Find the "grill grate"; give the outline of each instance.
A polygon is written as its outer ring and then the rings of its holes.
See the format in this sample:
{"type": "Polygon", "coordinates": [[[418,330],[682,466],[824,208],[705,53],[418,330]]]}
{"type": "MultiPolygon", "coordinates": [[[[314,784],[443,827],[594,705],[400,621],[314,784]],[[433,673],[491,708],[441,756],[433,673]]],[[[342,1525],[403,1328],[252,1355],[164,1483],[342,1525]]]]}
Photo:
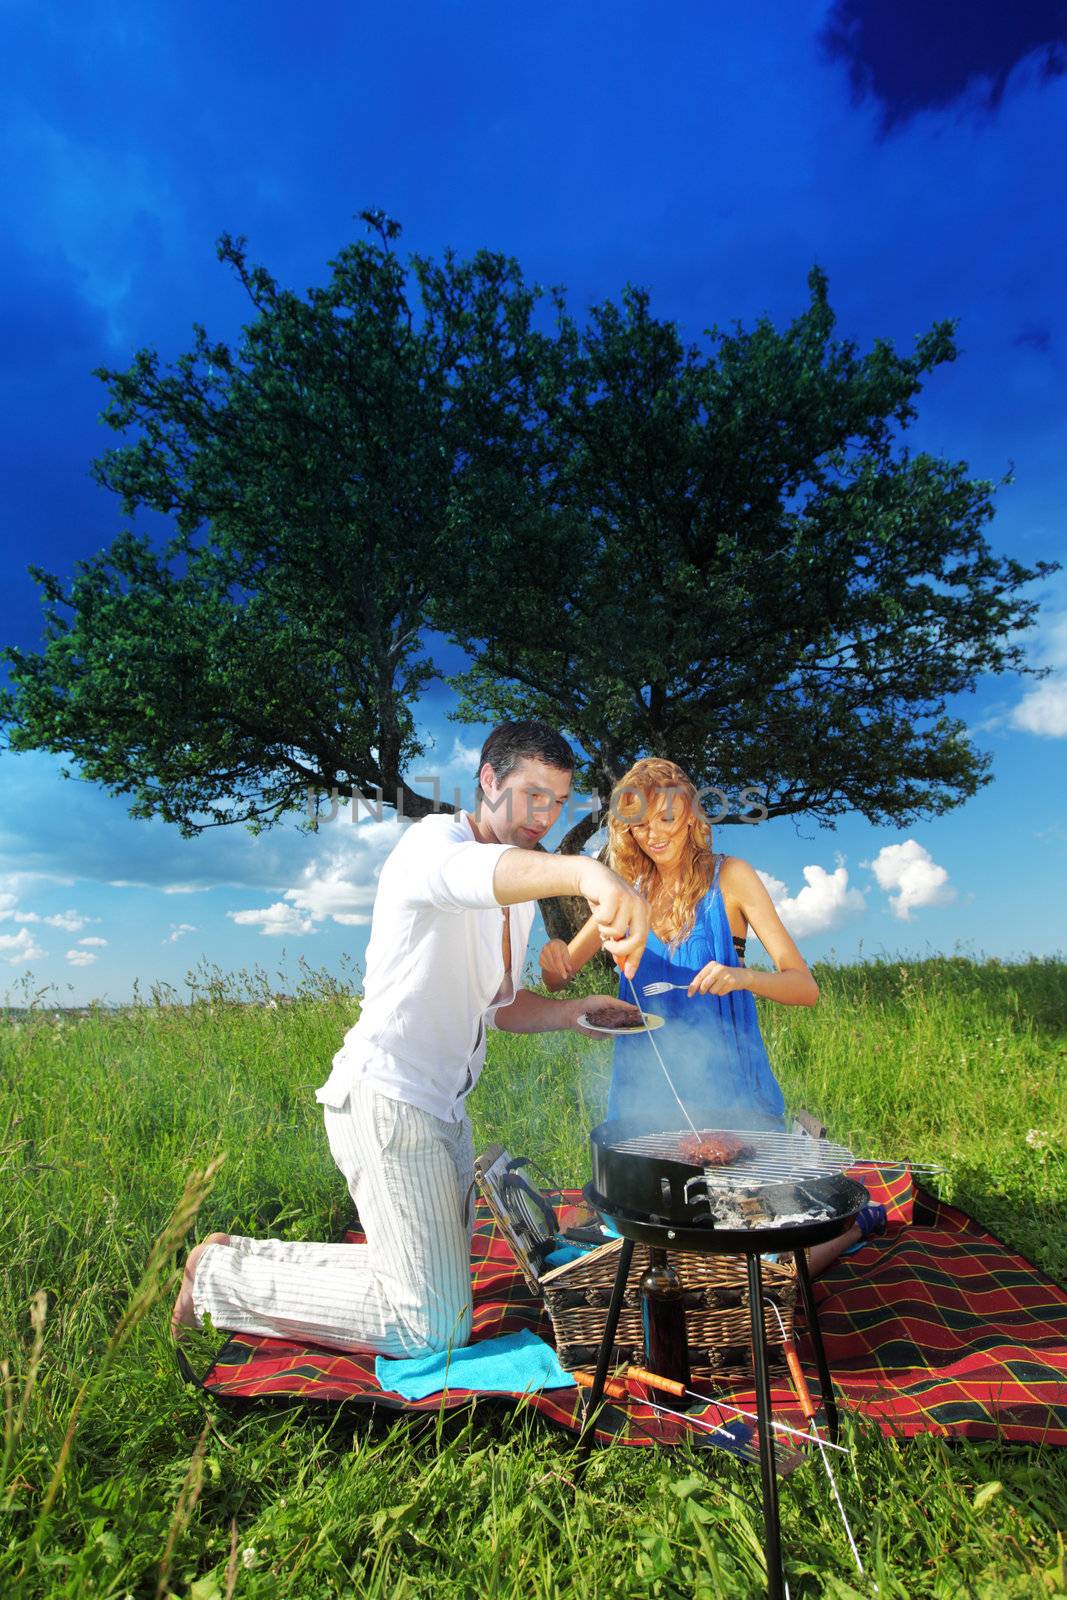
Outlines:
{"type": "MultiPolygon", "coordinates": [[[[855,1165],[855,1157],[846,1147],[827,1140],[814,1140],[805,1134],[732,1129],[728,1130],[702,1130],[702,1134],[723,1133],[743,1140],[752,1153],[724,1166],[703,1167],[708,1184],[724,1190],[746,1190],[778,1182],[797,1182],[840,1174],[855,1165]]],[[[693,1137],[688,1129],[639,1136],[620,1141],[611,1147],[621,1153],[692,1163],[682,1152],[682,1141],[693,1137]]]]}

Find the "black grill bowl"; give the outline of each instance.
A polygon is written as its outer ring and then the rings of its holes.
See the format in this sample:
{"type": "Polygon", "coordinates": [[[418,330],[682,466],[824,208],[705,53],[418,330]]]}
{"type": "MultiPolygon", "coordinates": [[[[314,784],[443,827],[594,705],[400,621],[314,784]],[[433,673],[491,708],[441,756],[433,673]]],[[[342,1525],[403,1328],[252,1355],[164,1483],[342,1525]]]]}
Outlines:
{"type": "MultiPolygon", "coordinates": [[[[704,1168],[681,1160],[620,1150],[618,1144],[648,1133],[647,1124],[622,1118],[597,1125],[591,1132],[592,1187],[601,1203],[634,1220],[643,1216],[651,1222],[666,1222],[689,1228],[725,1231],[711,1216],[702,1183],[694,1184],[687,1198],[686,1185],[703,1176],[704,1168]]],[[[829,1228],[823,1237],[832,1237],[848,1222],[869,1200],[869,1193],[863,1185],[840,1172],[813,1178],[767,1182],[758,1187],[760,1209],[766,1214],[768,1227],[791,1225],[818,1208],[830,1213],[816,1226],[829,1228]]],[[[764,1232],[762,1227],[744,1232],[764,1232]]]]}

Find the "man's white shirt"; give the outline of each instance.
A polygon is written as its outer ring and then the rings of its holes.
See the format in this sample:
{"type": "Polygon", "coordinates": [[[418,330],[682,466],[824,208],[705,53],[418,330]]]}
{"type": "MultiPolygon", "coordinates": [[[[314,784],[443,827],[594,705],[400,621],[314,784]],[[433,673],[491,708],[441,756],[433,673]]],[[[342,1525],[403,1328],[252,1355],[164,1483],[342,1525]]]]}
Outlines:
{"type": "Polygon", "coordinates": [[[503,976],[502,955],[503,909],[493,894],[493,877],[499,857],[511,846],[478,842],[465,811],[431,814],[406,829],[381,868],[372,916],[361,1013],[333,1058],[331,1075],[315,1096],[321,1104],[343,1108],[353,1083],[362,1079],[390,1098],[411,1103],[444,1120],[457,1122],[464,1114],[464,1099],[477,1081],[485,1061],[485,1029],[519,991],[536,904],[532,900],[510,906],[512,970],[503,976]]]}

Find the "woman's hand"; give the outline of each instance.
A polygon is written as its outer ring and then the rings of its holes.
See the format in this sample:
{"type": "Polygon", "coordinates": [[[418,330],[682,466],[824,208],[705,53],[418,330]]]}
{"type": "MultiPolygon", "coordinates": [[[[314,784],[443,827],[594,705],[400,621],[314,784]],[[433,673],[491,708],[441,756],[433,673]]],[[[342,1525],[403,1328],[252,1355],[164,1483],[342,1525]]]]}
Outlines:
{"type": "Polygon", "coordinates": [[[560,939],[553,939],[548,941],[542,949],[540,956],[540,966],[542,981],[548,989],[554,991],[564,987],[574,975],[576,969],[572,963],[568,943],[560,939]]]}
{"type": "Polygon", "coordinates": [[[687,994],[691,997],[698,994],[713,995],[723,995],[733,992],[749,989],[747,969],[729,966],[713,961],[706,964],[696,975],[688,987],[687,994]]]}

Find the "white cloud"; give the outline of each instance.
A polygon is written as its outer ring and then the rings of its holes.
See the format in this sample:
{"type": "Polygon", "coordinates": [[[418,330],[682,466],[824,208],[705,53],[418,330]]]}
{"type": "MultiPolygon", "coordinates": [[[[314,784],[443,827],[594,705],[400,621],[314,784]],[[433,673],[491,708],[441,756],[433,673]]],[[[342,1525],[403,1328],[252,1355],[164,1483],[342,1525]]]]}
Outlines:
{"type": "Polygon", "coordinates": [[[1051,676],[1035,685],[1011,711],[1010,724],[1019,730],[1045,737],[1059,738],[1067,737],[1067,674],[1051,676]]]}
{"type": "Polygon", "coordinates": [[[37,923],[61,929],[74,934],[94,919],[83,915],[72,908],[64,912],[42,916],[35,913],[15,913],[15,921],[37,923]]]}
{"type": "Polygon", "coordinates": [[[108,887],[117,888],[152,889],[167,895],[201,893],[219,885],[209,883],[197,884],[185,884],[181,883],[163,884],[142,879],[138,880],[124,879],[108,879],[108,887]]]}
{"type": "Polygon", "coordinates": [[[830,931],[838,926],[848,917],[864,910],[866,903],[862,892],[849,886],[849,875],[841,857],[833,873],[816,864],[806,865],[802,869],[806,884],[795,897],[789,895],[787,884],[767,873],[756,869],[769,892],[783,922],[793,937],[798,939],[830,931]]]}
{"type": "Polygon", "coordinates": [[[935,863],[926,848],[912,838],[901,843],[883,847],[872,863],[860,863],[869,867],[881,888],[890,895],[890,906],[894,915],[901,920],[910,921],[913,910],[924,907],[948,904],[956,899],[956,890],[948,884],[949,875],[946,869],[935,863]]]}
{"type": "MultiPolygon", "coordinates": [[[[381,850],[378,840],[379,848],[361,851],[355,858],[340,846],[324,860],[310,863],[301,875],[299,886],[286,891],[284,899],[319,922],[327,917],[346,925],[367,923],[375,892],[376,869],[381,865],[374,857],[380,853],[383,859],[387,851],[381,850]]],[[[399,836],[394,824],[370,825],[388,827],[387,841],[390,848],[399,836]]]]}
{"type": "MultiPolygon", "coordinates": [[[[393,811],[386,806],[380,823],[361,808],[357,826],[350,819],[350,807],[342,806],[334,823],[322,822],[317,833],[305,832],[291,820],[255,836],[241,826],[213,829],[194,839],[182,839],[177,829],[159,820],[131,820],[123,800],[90,783],[78,784],[78,806],[69,803],[73,782],[60,778],[61,759],[42,752],[21,752],[10,757],[15,779],[5,790],[0,818],[0,892],[14,893],[25,905],[39,882],[72,884],[75,880],[113,888],[151,891],[178,896],[228,888],[251,895],[264,905],[297,883],[313,858],[342,845],[355,855],[387,836],[391,846],[400,835],[393,811]]],[[[0,920],[4,915],[4,901],[0,897],[0,920]]],[[[451,798],[446,786],[442,798],[451,798]]]]}
{"type": "MultiPolygon", "coordinates": [[[[25,912],[7,909],[0,909],[0,918],[4,919],[11,918],[18,923],[46,925],[74,933],[89,923],[98,919],[87,917],[72,909],[59,913],[44,915],[33,912],[25,912]]],[[[5,896],[4,899],[14,901],[14,896],[5,896]]]]}
{"type": "Polygon", "coordinates": [[[78,941],[79,945],[87,947],[105,947],[108,943],[107,939],[97,936],[87,936],[78,941]]]}
{"type": "Polygon", "coordinates": [[[66,960],[74,966],[83,967],[95,963],[99,957],[91,951],[75,947],[66,952],[66,960]]]}
{"type": "Polygon", "coordinates": [[[303,915],[294,907],[279,901],[265,908],[226,912],[227,916],[240,926],[259,926],[259,932],[266,936],[291,935],[309,935],[316,931],[313,919],[303,915]]]}
{"type": "Polygon", "coordinates": [[[22,928],[17,935],[0,935],[0,961],[15,965],[25,962],[38,960],[46,955],[45,950],[37,944],[34,938],[26,928],[22,928]]]}
{"type": "Polygon", "coordinates": [[[262,909],[226,913],[232,920],[243,925],[259,924],[262,934],[298,934],[314,932],[327,918],[343,926],[368,925],[381,865],[400,837],[401,828],[392,816],[385,815],[381,821],[366,817],[354,826],[346,816],[322,827],[331,829],[330,843],[302,868],[297,885],[284,890],[282,899],[262,909]]]}
{"type": "Polygon", "coordinates": [[[428,746],[427,752],[406,776],[410,786],[415,792],[430,798],[435,796],[443,804],[473,806],[481,745],[466,744],[458,734],[453,734],[451,746],[446,756],[437,753],[439,741],[426,729],[420,731],[428,746]],[[433,782],[434,777],[437,781],[436,791],[433,782]]]}
{"type": "MultiPolygon", "coordinates": [[[[23,871],[6,871],[0,874],[0,882],[6,886],[6,890],[20,895],[27,886],[44,883],[57,885],[68,888],[73,887],[77,880],[75,876],[40,870],[25,870],[23,871]]],[[[4,848],[5,835],[0,831],[0,853],[4,848]]],[[[19,760],[29,759],[27,755],[20,754],[19,760]]]]}
{"type": "Polygon", "coordinates": [[[465,744],[458,734],[454,736],[447,764],[453,768],[462,768],[472,779],[476,778],[478,759],[481,753],[481,744],[473,745],[465,744]]]}
{"type": "MultiPolygon", "coordinates": [[[[251,891],[252,904],[229,915],[239,925],[257,928],[262,934],[306,936],[328,919],[348,927],[368,925],[379,867],[407,825],[386,807],[380,820],[363,809],[354,825],[347,807],[312,834],[289,824],[255,838],[239,827],[186,841],[157,820],[135,822],[119,814],[122,802],[87,784],[82,805],[72,811],[58,803],[68,793],[56,758],[30,753],[17,756],[20,782],[5,794],[5,812],[0,827],[0,922],[16,920],[60,928],[75,935],[95,919],[71,908],[48,916],[20,907],[20,894],[40,881],[71,883],[47,868],[76,860],[79,878],[114,888],[149,889],[163,894],[184,895],[227,887],[251,891]]],[[[196,931],[192,923],[171,924],[167,944],[196,931]]],[[[465,759],[465,751],[453,740],[454,759],[465,759]]],[[[24,940],[17,948],[18,956],[29,947],[24,940]]]]}
{"type": "MultiPolygon", "coordinates": [[[[1042,613],[1036,629],[1036,644],[1034,652],[1037,665],[1049,666],[1055,668],[1067,668],[1067,607],[1051,606],[1042,613]]],[[[1065,578],[1054,592],[1057,599],[1064,595],[1067,582],[1065,578]]]]}
{"type": "Polygon", "coordinates": [[[1048,738],[1067,738],[1067,604],[1067,582],[1062,580],[1052,586],[1029,586],[1027,598],[1040,600],[1042,608],[1032,629],[1019,629],[1011,635],[1010,642],[1024,647],[1029,664],[1050,670],[1048,676],[1034,683],[1012,707],[998,702],[989,717],[977,725],[977,730],[1008,728],[1048,738]]]}
{"type": "MultiPolygon", "coordinates": [[[[20,887],[47,875],[32,873],[5,873],[0,880],[5,886],[0,892],[0,921],[12,921],[23,925],[19,936],[9,935],[0,939],[0,959],[12,962],[39,959],[47,954],[27,930],[27,925],[49,926],[71,933],[77,933],[85,926],[100,919],[87,916],[73,909],[45,915],[32,911],[19,910],[20,887]]],[[[82,939],[80,944],[107,943],[103,940],[82,939]]]]}

